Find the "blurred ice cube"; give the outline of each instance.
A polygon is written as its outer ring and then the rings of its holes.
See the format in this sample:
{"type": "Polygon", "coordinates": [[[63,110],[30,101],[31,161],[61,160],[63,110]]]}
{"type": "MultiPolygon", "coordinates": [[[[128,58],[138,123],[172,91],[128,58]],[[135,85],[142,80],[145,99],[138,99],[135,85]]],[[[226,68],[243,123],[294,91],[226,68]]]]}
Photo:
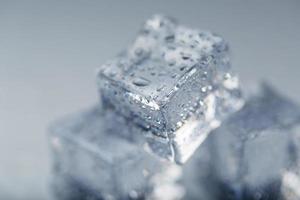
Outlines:
{"type": "Polygon", "coordinates": [[[300,108],[288,99],[280,95],[269,86],[264,84],[260,94],[249,98],[244,107],[225,121],[220,128],[210,135],[213,139],[213,151],[214,167],[217,175],[220,179],[221,184],[228,188],[228,192],[234,194],[232,199],[279,199],[283,172],[291,168],[294,158],[294,154],[291,145],[293,141],[290,129],[300,123],[300,108]]]}
{"type": "Polygon", "coordinates": [[[65,174],[61,174],[57,171],[54,171],[52,175],[51,192],[51,199],[56,200],[103,200],[104,198],[97,191],[93,190],[86,186],[82,183],[65,174]]]}
{"type": "MultiPolygon", "coordinates": [[[[50,137],[54,163],[54,173],[66,180],[62,185],[69,186],[83,195],[91,195],[91,198],[114,199],[138,199],[164,195],[164,199],[176,199],[181,197],[183,191],[176,182],[181,174],[181,168],[173,164],[157,160],[143,150],[144,138],[141,134],[135,134],[137,127],[128,125],[125,118],[119,116],[110,110],[103,110],[99,107],[95,107],[85,112],[71,116],[54,124],[51,129],[50,137]],[[161,194],[162,191],[157,188],[164,185],[170,193],[161,194]]],[[[69,196],[68,193],[72,194],[72,191],[67,191],[63,195],[69,196]]]]}
{"type": "Polygon", "coordinates": [[[298,123],[298,125],[292,128],[291,127],[292,139],[292,145],[291,149],[292,163],[290,167],[283,172],[283,179],[281,187],[282,198],[286,200],[296,200],[300,199],[300,123],[298,123]]]}
{"type": "Polygon", "coordinates": [[[182,175],[182,183],[185,189],[185,195],[183,199],[194,200],[215,200],[222,199],[220,194],[221,190],[218,186],[218,183],[212,169],[211,144],[211,137],[208,137],[203,143],[195,152],[191,158],[181,167],[183,168],[182,175]]]}
{"type": "Polygon", "coordinates": [[[55,195],[55,199],[72,200],[133,199],[148,199],[152,200],[161,199],[167,200],[188,199],[193,199],[214,200],[221,193],[216,185],[215,177],[212,172],[210,149],[211,139],[206,140],[196,152],[192,158],[183,166],[181,166],[156,159],[144,152],[144,137],[140,134],[135,134],[131,132],[134,128],[140,129],[127,123],[126,119],[119,116],[110,110],[103,110],[96,107],[84,112],[76,115],[72,115],[52,125],[50,137],[53,156],[53,176],[52,187],[55,195]]]}
{"type": "Polygon", "coordinates": [[[145,22],[144,26],[131,46],[117,57],[113,60],[103,65],[99,71],[98,82],[100,92],[105,104],[113,105],[118,112],[146,128],[150,128],[153,134],[166,138],[173,137],[178,129],[196,118],[200,119],[205,115],[211,114],[211,121],[233,110],[234,111],[240,107],[242,103],[238,80],[236,76],[231,72],[228,55],[228,47],[226,42],[219,36],[210,32],[187,28],[177,24],[176,20],[160,15],[156,15],[145,22]],[[204,106],[213,106],[210,104],[205,104],[205,100],[210,94],[216,101],[216,105],[208,109],[203,109],[204,106]],[[199,112],[200,109],[205,112],[199,112]]]}

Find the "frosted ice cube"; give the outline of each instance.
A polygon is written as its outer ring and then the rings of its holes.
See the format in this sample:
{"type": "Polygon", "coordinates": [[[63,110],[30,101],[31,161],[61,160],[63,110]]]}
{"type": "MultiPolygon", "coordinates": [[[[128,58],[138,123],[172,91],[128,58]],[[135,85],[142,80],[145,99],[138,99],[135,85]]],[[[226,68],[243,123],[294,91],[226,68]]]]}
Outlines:
{"type": "MultiPolygon", "coordinates": [[[[219,36],[209,32],[192,29],[179,25],[172,19],[159,15],[155,15],[145,23],[142,29],[136,39],[130,47],[113,60],[103,65],[99,70],[98,83],[103,102],[114,106],[116,110],[137,123],[147,128],[151,128],[153,133],[160,136],[167,137],[175,133],[176,130],[189,121],[190,118],[203,106],[203,102],[208,95],[218,95],[218,103],[216,107],[210,109],[216,109],[212,118],[218,118],[218,115],[227,114],[228,110],[236,110],[241,104],[241,99],[238,81],[237,77],[230,71],[227,43],[219,36]],[[223,110],[219,108],[219,104],[227,105],[223,110]]],[[[198,112],[199,115],[205,113],[198,112]]]]}
{"type": "MultiPolygon", "coordinates": [[[[170,195],[175,195],[179,197],[182,195],[176,182],[181,172],[179,167],[173,164],[157,160],[143,150],[144,138],[141,134],[135,134],[135,126],[128,125],[126,119],[109,110],[102,110],[98,106],[86,112],[71,116],[54,124],[51,129],[50,137],[54,160],[54,171],[78,186],[76,190],[83,191],[87,189],[94,192],[93,196],[105,199],[138,199],[145,196],[150,197],[153,195],[165,195],[164,197],[168,199],[168,194],[161,194],[157,187],[164,185],[171,191],[170,195]]],[[[62,183],[68,186],[70,183],[62,183]]]]}
{"type": "Polygon", "coordinates": [[[210,135],[213,139],[214,150],[213,154],[215,171],[221,182],[234,192],[237,199],[277,199],[280,195],[280,187],[282,180],[282,172],[290,167],[292,161],[291,144],[292,139],[290,131],[290,128],[300,123],[300,110],[298,106],[276,92],[269,86],[265,84],[260,94],[249,99],[241,110],[234,114],[222,124],[222,126],[210,135]]]}

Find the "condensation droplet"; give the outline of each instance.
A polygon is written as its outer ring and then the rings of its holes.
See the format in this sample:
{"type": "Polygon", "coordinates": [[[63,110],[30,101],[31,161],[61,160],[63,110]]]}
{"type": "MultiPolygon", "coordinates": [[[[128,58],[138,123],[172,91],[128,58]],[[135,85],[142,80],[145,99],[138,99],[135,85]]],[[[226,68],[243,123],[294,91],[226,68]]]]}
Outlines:
{"type": "Polygon", "coordinates": [[[165,85],[163,85],[159,87],[155,90],[159,92],[162,91],[165,87],[165,85]]]}
{"type": "Polygon", "coordinates": [[[184,124],[180,121],[176,123],[177,128],[179,128],[184,124]]]}
{"type": "Polygon", "coordinates": [[[134,85],[144,87],[144,86],[148,86],[150,83],[150,81],[149,80],[142,77],[138,77],[136,78],[131,82],[134,84],[134,85]]]}
{"type": "Polygon", "coordinates": [[[143,49],[141,48],[136,48],[134,52],[137,56],[139,56],[143,54],[143,49]]]}
{"type": "Polygon", "coordinates": [[[171,78],[176,78],[177,76],[177,74],[175,73],[171,75],[171,78]]]}
{"type": "Polygon", "coordinates": [[[173,35],[169,35],[165,37],[165,41],[168,42],[173,42],[175,38],[175,36],[173,35]]]}

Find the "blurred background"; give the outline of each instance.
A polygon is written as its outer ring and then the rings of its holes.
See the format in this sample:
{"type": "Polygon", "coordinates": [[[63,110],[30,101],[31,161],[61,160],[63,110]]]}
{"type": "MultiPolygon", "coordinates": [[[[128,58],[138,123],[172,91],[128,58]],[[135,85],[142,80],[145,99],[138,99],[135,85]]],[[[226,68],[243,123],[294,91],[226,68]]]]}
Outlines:
{"type": "Polygon", "coordinates": [[[95,83],[95,69],[128,45],[135,36],[143,21],[155,13],[163,13],[177,18],[180,23],[196,28],[207,29],[220,34],[230,43],[233,56],[233,67],[240,75],[241,82],[246,88],[255,85],[260,79],[268,80],[280,91],[300,104],[300,1],[296,0],[235,1],[231,0],[223,1],[120,1],[28,1],[0,0],[0,199],[15,200],[40,200],[49,199],[48,184],[49,180],[50,156],[48,147],[46,130],[48,125],[51,121],[68,113],[77,111],[97,102],[98,98],[95,83]]]}

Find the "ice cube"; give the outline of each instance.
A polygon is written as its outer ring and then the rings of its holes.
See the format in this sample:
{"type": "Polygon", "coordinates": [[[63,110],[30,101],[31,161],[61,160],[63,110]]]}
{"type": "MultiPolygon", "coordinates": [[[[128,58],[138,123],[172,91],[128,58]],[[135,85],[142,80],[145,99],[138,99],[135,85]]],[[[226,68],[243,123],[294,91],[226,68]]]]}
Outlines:
{"type": "Polygon", "coordinates": [[[221,184],[227,187],[228,192],[233,192],[236,199],[278,199],[280,196],[280,189],[282,181],[282,172],[289,169],[293,160],[291,151],[292,137],[290,129],[300,123],[300,108],[292,102],[275,91],[268,85],[264,84],[261,94],[249,98],[244,107],[239,111],[223,122],[222,126],[210,135],[213,139],[213,155],[215,171],[220,180],[221,184]]]}
{"type": "MultiPolygon", "coordinates": [[[[206,97],[202,103],[202,107],[195,113],[206,113],[195,116],[191,116],[188,121],[175,131],[170,135],[168,135],[168,132],[160,132],[169,136],[165,138],[158,136],[150,129],[141,132],[146,136],[147,142],[146,150],[170,161],[175,162],[178,164],[183,164],[192,156],[194,152],[205,140],[210,132],[219,126],[221,122],[225,117],[236,110],[228,105],[223,104],[225,101],[217,96],[211,94],[206,97]],[[218,105],[219,109],[227,110],[227,112],[220,115],[216,118],[214,114],[219,111],[214,108],[218,105]]],[[[130,120],[127,121],[130,123],[130,120]]]]}
{"type": "Polygon", "coordinates": [[[150,151],[158,155],[163,158],[177,163],[178,164],[182,164],[186,162],[193,154],[196,149],[204,142],[211,130],[219,126],[220,122],[218,120],[214,120],[210,121],[206,118],[201,118],[191,117],[188,122],[187,122],[174,132],[174,135],[166,139],[155,136],[149,131],[151,133],[146,134],[147,142],[150,151]]]}
{"type": "Polygon", "coordinates": [[[182,171],[182,183],[185,189],[185,195],[183,199],[195,200],[199,199],[208,200],[212,200],[223,199],[220,193],[220,189],[217,184],[216,178],[213,173],[211,159],[211,139],[209,136],[204,142],[195,152],[191,158],[182,166],[183,170],[182,171]]]}
{"type": "Polygon", "coordinates": [[[98,78],[99,89],[104,103],[113,105],[117,111],[128,118],[145,127],[151,129],[154,134],[166,138],[174,135],[176,130],[191,120],[196,115],[207,115],[207,113],[199,112],[195,114],[197,110],[202,110],[203,103],[210,94],[217,100],[217,105],[206,110],[207,111],[213,110],[211,118],[214,119],[240,107],[242,102],[237,78],[231,71],[228,56],[228,47],[226,42],[219,36],[210,32],[187,28],[178,24],[175,20],[159,15],[155,15],[145,23],[137,37],[130,47],[113,60],[105,64],[100,68],[98,78]]]}
{"type": "Polygon", "coordinates": [[[300,123],[298,123],[298,125],[292,128],[291,127],[292,139],[291,154],[290,152],[292,162],[289,168],[284,170],[283,173],[281,188],[281,194],[283,199],[286,200],[296,200],[300,199],[300,123]]]}
{"type": "Polygon", "coordinates": [[[51,192],[51,199],[56,200],[103,200],[103,198],[97,191],[93,190],[79,182],[75,179],[65,174],[62,174],[56,171],[54,171],[52,175],[51,192]]]}
{"type": "MultiPolygon", "coordinates": [[[[178,197],[182,196],[180,186],[176,182],[178,177],[180,177],[181,170],[179,166],[156,159],[143,150],[144,142],[144,138],[142,134],[136,134],[136,129],[140,129],[127,123],[126,119],[109,110],[104,110],[99,107],[95,107],[86,112],[71,116],[54,124],[51,129],[50,137],[54,160],[54,172],[68,181],[61,184],[74,188],[84,195],[90,194],[93,198],[114,199],[136,199],[160,195],[164,195],[165,199],[175,199],[174,195],[178,197]],[[171,193],[162,194],[158,187],[164,185],[171,193]],[[76,186],[70,186],[70,184],[75,184],[76,186]]],[[[68,196],[74,192],[63,193],[68,196]]]]}

